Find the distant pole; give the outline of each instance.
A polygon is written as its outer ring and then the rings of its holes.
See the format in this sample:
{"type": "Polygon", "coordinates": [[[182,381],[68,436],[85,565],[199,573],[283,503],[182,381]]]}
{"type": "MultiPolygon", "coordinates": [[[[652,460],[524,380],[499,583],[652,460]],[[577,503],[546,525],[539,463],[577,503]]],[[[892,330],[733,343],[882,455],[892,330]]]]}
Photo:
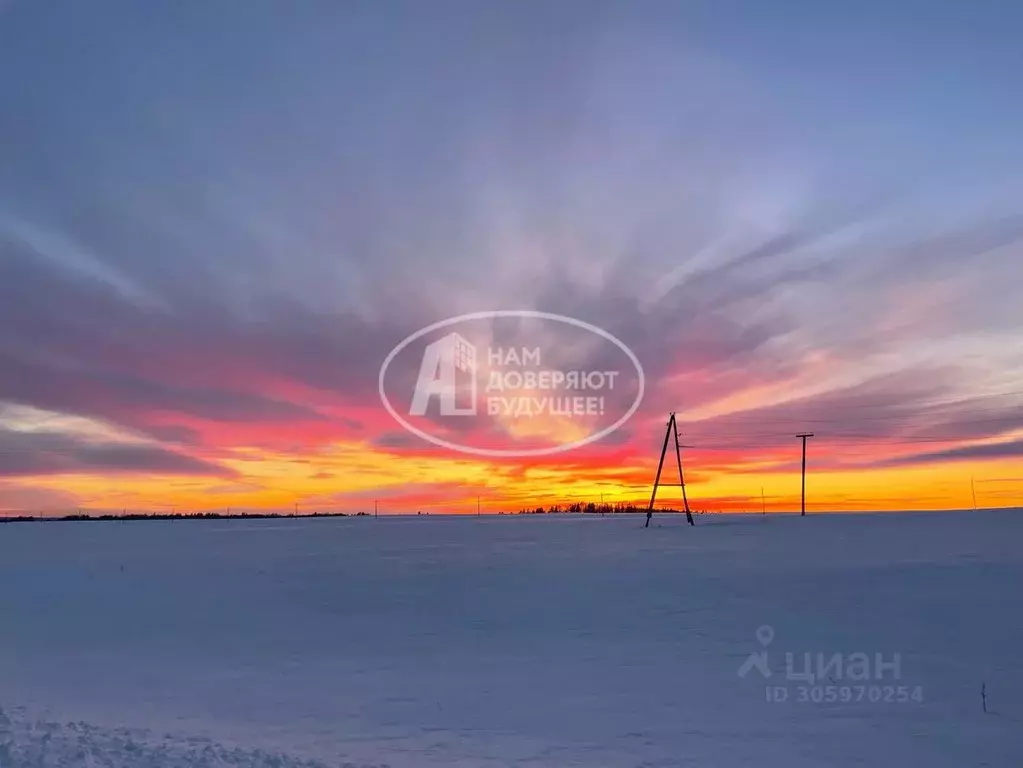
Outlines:
{"type": "Polygon", "coordinates": [[[480,517],[481,513],[481,498],[479,495],[477,498],[477,517],[480,517]]]}
{"type": "Polygon", "coordinates": [[[974,478],[975,477],[971,476],[971,491],[973,499],[973,506],[975,511],[977,511],[977,503],[975,489],[974,478]]]}
{"type": "Polygon", "coordinates": [[[374,518],[378,517],[378,501],[374,500],[374,518]]]}
{"type": "Polygon", "coordinates": [[[813,433],[802,433],[795,435],[802,439],[802,473],[801,516],[805,516],[805,496],[806,456],[806,444],[807,438],[815,436],[813,433]]]}
{"type": "Polygon", "coordinates": [[[762,498],[762,515],[766,515],[766,499],[764,493],[764,489],[762,486],[761,490],[762,498]]]}

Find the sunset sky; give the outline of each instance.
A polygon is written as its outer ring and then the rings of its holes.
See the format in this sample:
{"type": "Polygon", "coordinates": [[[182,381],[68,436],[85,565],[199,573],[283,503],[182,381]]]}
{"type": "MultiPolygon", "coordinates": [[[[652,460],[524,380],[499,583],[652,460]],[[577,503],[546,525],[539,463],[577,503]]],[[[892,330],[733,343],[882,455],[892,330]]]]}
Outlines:
{"type": "Polygon", "coordinates": [[[54,514],[76,510],[299,510],[476,512],[576,501],[645,501],[669,411],[678,412],[692,506],[712,510],[761,510],[799,508],[799,432],[810,431],[809,510],[973,508],[1023,504],[1023,27],[1023,15],[1009,3],[635,2],[64,2],[0,1],[0,511],[54,514]],[[632,349],[647,374],[646,394],[637,413],[607,440],[533,459],[477,457],[444,449],[406,433],[380,403],[377,374],[393,346],[421,327],[461,313],[521,309],[563,314],[606,329],[632,349]]]}

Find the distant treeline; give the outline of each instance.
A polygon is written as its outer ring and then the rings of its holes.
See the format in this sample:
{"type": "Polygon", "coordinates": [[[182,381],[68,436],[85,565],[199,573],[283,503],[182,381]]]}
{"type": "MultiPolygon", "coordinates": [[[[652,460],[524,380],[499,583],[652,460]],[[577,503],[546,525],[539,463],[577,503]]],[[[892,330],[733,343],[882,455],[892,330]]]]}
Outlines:
{"type": "MultiPolygon", "coordinates": [[[[361,511],[356,513],[334,512],[287,513],[277,512],[215,512],[123,513],[48,515],[31,516],[23,514],[0,517],[0,523],[26,522],[97,521],[176,520],[259,519],[341,517],[372,517],[372,513],[361,511]]],[[[582,502],[569,503],[521,509],[516,513],[499,512],[498,514],[540,515],[547,514],[583,514],[594,515],[645,514],[648,507],[625,502],[608,503],[582,502]]],[[[655,514],[684,514],[683,510],[672,508],[656,507],[655,514]]],[[[692,510],[694,514],[702,514],[697,510],[692,510]]]]}
{"type": "MultiPolygon", "coordinates": [[[[633,503],[623,502],[609,503],[579,502],[562,504],[555,504],[548,507],[539,506],[534,508],[521,509],[517,514],[595,514],[599,515],[618,514],[646,514],[648,507],[644,505],[640,507],[633,503]]],[[[654,511],[658,514],[684,514],[684,510],[678,510],[673,508],[657,507],[654,511]]],[[[692,513],[697,513],[695,509],[692,513]]]]}
{"type": "Polygon", "coordinates": [[[209,512],[182,512],[178,513],[129,513],[115,514],[111,513],[96,515],[78,513],[60,516],[31,516],[21,515],[0,518],[0,523],[17,522],[95,521],[163,520],[200,519],[259,519],[370,516],[367,512],[350,513],[338,512],[319,512],[294,514],[270,512],[262,513],[243,512],[235,513],[209,512]]]}

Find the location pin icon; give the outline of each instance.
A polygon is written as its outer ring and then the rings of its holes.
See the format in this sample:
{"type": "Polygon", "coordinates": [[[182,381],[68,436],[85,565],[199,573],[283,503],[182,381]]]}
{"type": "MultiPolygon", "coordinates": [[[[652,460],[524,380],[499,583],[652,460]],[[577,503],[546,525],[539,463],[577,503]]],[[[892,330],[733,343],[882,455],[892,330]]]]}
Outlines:
{"type": "Polygon", "coordinates": [[[774,629],[769,625],[761,625],[756,631],[756,637],[763,647],[767,646],[774,640],[774,629]]]}

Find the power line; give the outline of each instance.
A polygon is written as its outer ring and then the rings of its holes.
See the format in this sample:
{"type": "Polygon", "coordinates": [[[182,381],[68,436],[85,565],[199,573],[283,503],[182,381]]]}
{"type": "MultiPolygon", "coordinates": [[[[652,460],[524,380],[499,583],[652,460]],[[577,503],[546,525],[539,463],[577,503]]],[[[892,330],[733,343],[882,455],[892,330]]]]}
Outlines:
{"type": "MultiPolygon", "coordinates": [[[[966,443],[975,443],[983,441],[996,445],[1000,442],[1011,442],[1011,436],[1001,435],[959,436],[935,438],[889,438],[870,436],[836,440],[834,438],[844,438],[848,436],[817,434],[817,438],[832,447],[840,447],[844,444],[853,447],[910,445],[915,444],[966,443]]],[[[783,435],[778,435],[778,442],[762,443],[743,443],[710,445],[696,443],[689,447],[695,450],[714,451],[725,451],[751,449],[784,449],[783,435]]]]}
{"type": "Polygon", "coordinates": [[[872,421],[903,422],[929,419],[934,420],[951,420],[957,417],[970,417],[966,420],[978,423],[1002,421],[999,417],[985,418],[972,417],[972,413],[1004,413],[1006,417],[1023,415],[1023,403],[1018,403],[1011,406],[995,407],[980,409],[958,409],[950,411],[936,411],[926,409],[913,412],[891,413],[884,415],[837,417],[808,416],[796,412],[779,418],[766,418],[753,415],[749,416],[726,414],[682,423],[685,427],[692,427],[716,421],[727,422],[736,427],[783,424],[789,424],[795,421],[822,424],[872,421]]]}
{"type": "MultiPolygon", "coordinates": [[[[870,403],[840,403],[842,409],[881,409],[905,410],[911,407],[924,408],[943,408],[1001,398],[1023,396],[1023,389],[993,394],[981,395],[953,400],[921,400],[909,405],[904,402],[870,403]]],[[[835,407],[835,403],[808,403],[804,400],[785,401],[763,406],[759,410],[785,410],[798,416],[801,410],[807,412],[835,407]]],[[[975,412],[1000,410],[1003,406],[985,406],[958,409],[959,412],[975,412]]],[[[742,418],[752,412],[746,411],[737,411],[710,418],[742,418]]],[[[1023,405],[1023,403],[1014,403],[1011,407],[1023,405]]]]}

